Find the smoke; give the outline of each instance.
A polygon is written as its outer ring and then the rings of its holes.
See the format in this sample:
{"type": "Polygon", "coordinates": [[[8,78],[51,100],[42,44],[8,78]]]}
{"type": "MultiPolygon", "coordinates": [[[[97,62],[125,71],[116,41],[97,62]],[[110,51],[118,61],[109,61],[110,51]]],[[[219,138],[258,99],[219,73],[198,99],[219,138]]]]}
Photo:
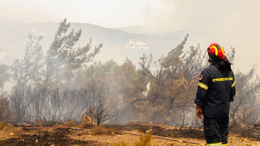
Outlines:
{"type": "MultiPolygon", "coordinates": [[[[236,53],[234,63],[232,67],[235,73],[239,70],[246,73],[250,71],[257,64],[256,74],[260,74],[260,60],[258,54],[260,54],[260,48],[259,44],[260,40],[259,34],[260,34],[260,0],[251,0],[247,1],[241,0],[221,0],[217,1],[209,0],[187,0],[183,1],[173,0],[162,0],[163,4],[157,7],[147,7],[144,13],[145,25],[148,30],[157,33],[173,31],[182,31],[190,34],[186,47],[193,45],[197,45],[199,43],[203,52],[213,42],[219,43],[227,52],[231,52],[231,47],[235,47],[236,53]]],[[[258,98],[256,102],[260,102],[258,98]]]]}
{"type": "Polygon", "coordinates": [[[4,59],[7,54],[7,53],[0,50],[0,65],[2,61],[4,59]]]}
{"type": "Polygon", "coordinates": [[[6,20],[10,20],[10,18],[17,21],[28,22],[41,22],[54,21],[58,22],[59,20],[59,19],[55,17],[50,14],[46,13],[33,9],[27,9],[15,6],[8,6],[4,5],[6,6],[0,6],[0,19],[6,20]]]}
{"type": "Polygon", "coordinates": [[[231,47],[236,48],[236,53],[235,68],[242,70],[247,71],[255,64],[260,66],[260,61],[258,56],[259,52],[259,47],[258,43],[260,39],[258,35],[260,32],[260,1],[256,0],[245,1],[241,0],[230,0],[228,1],[224,0],[216,1],[210,0],[206,1],[202,0],[187,0],[183,1],[173,0],[162,0],[161,5],[155,6],[147,6],[144,12],[144,16],[143,16],[145,28],[149,31],[157,33],[175,31],[183,31],[190,34],[190,37],[188,41],[188,45],[196,45],[199,43],[201,47],[206,49],[209,44],[216,42],[223,46],[228,52],[231,47]]]}
{"type": "MultiPolygon", "coordinates": [[[[217,32],[224,29],[234,29],[231,27],[235,26],[235,29],[241,27],[248,26],[248,24],[252,22],[256,22],[260,16],[258,6],[260,5],[260,1],[254,0],[250,1],[250,3],[242,0],[232,0],[228,1],[222,0],[218,1],[208,0],[210,1],[198,0],[195,1],[191,0],[182,1],[172,0],[162,0],[161,5],[157,6],[153,6],[148,5],[144,12],[145,26],[147,26],[150,31],[162,32],[163,31],[174,31],[187,28],[191,28],[209,30],[213,29],[217,32]]],[[[258,26],[253,24],[249,25],[258,26]]]]}

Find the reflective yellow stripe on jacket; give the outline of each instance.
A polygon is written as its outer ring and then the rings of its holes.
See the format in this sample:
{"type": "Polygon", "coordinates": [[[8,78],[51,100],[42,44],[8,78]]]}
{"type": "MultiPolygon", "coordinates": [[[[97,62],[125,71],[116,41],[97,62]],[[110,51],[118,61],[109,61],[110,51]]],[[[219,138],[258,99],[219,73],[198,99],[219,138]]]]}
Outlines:
{"type": "Polygon", "coordinates": [[[206,90],[208,90],[208,86],[200,82],[199,82],[198,86],[206,90]]]}
{"type": "Polygon", "coordinates": [[[233,87],[237,84],[235,82],[234,82],[231,87],[233,87]]]}
{"type": "Polygon", "coordinates": [[[214,82],[227,81],[233,80],[233,77],[229,77],[227,78],[217,78],[211,80],[214,82]]]}
{"type": "MultiPolygon", "coordinates": [[[[212,82],[216,82],[227,81],[232,81],[233,79],[233,77],[229,77],[227,78],[218,78],[212,79],[212,82]]],[[[231,86],[232,87],[234,87],[236,83],[235,84],[235,80],[231,86]]]]}

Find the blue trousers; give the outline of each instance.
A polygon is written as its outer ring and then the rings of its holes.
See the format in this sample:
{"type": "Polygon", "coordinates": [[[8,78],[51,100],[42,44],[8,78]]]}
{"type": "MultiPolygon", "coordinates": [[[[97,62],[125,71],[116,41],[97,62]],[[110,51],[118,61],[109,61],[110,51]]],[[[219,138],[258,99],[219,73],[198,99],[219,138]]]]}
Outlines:
{"type": "Polygon", "coordinates": [[[204,133],[207,144],[214,144],[219,143],[226,144],[228,143],[227,138],[228,140],[228,134],[229,118],[228,116],[226,117],[215,118],[207,117],[204,116],[203,122],[204,124],[204,133]]]}

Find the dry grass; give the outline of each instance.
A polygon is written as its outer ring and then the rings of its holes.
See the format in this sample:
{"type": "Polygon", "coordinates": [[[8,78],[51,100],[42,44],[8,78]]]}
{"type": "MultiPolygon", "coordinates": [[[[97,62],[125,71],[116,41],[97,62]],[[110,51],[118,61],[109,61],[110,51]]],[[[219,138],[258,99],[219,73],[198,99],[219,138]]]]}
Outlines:
{"type": "Polygon", "coordinates": [[[4,127],[11,126],[11,125],[5,122],[0,122],[0,130],[3,130],[4,127]]]}
{"type": "Polygon", "coordinates": [[[64,122],[64,126],[72,127],[76,127],[77,125],[78,124],[74,121],[71,121],[71,120],[67,122],[64,122]]]}
{"type": "Polygon", "coordinates": [[[83,120],[84,121],[77,126],[80,128],[86,128],[90,129],[94,127],[95,125],[90,122],[91,121],[83,120]]]}
{"type": "Polygon", "coordinates": [[[130,146],[130,144],[126,143],[128,142],[123,141],[120,143],[116,143],[113,145],[118,146],[130,146]]]}
{"type": "Polygon", "coordinates": [[[152,146],[152,134],[153,133],[149,132],[145,135],[141,135],[140,137],[140,141],[135,143],[135,146],[152,146]]]}
{"type": "Polygon", "coordinates": [[[106,128],[102,126],[97,126],[92,129],[92,134],[95,135],[113,135],[114,134],[114,130],[111,128],[106,128]]]}
{"type": "Polygon", "coordinates": [[[0,122],[0,133],[1,139],[7,139],[13,137],[19,136],[19,135],[23,134],[23,130],[22,127],[15,127],[12,125],[5,122],[0,122]]]}
{"type": "Polygon", "coordinates": [[[78,125],[79,128],[88,128],[89,129],[95,127],[91,124],[89,123],[85,123],[83,122],[78,125]]]}
{"type": "MultiPolygon", "coordinates": [[[[133,145],[134,146],[152,146],[152,138],[153,140],[152,136],[152,132],[151,131],[147,133],[148,134],[142,135],[140,137],[140,141],[135,142],[133,145]]],[[[113,145],[118,146],[130,146],[132,145],[124,141],[120,142],[122,143],[116,143],[113,145]]]]}
{"type": "MultiPolygon", "coordinates": [[[[200,143],[205,143],[204,138],[194,139],[189,139],[192,137],[176,137],[181,133],[176,133],[172,127],[166,128],[159,128],[160,126],[155,126],[147,125],[145,128],[143,124],[141,129],[146,129],[147,134],[140,135],[140,126],[134,125],[126,127],[122,127],[114,125],[112,126],[107,125],[97,126],[91,129],[70,129],[64,126],[60,128],[50,127],[27,127],[23,129],[22,127],[15,127],[8,123],[0,122],[0,145],[9,144],[11,141],[14,145],[22,142],[25,144],[29,144],[36,143],[34,139],[38,139],[38,143],[54,143],[62,145],[71,144],[88,144],[122,146],[147,146],[156,145],[160,146],[169,145],[178,145],[182,146],[186,145],[195,146],[195,144],[189,144],[184,141],[190,141],[200,143]],[[172,141],[155,137],[159,135],[160,136],[168,137],[180,140],[181,141],[172,141]],[[165,135],[169,133],[169,136],[165,135]]],[[[235,134],[231,133],[229,137],[229,141],[230,145],[236,145],[247,146],[260,145],[260,141],[255,138],[259,132],[259,130],[248,128],[252,131],[254,136],[249,138],[243,137],[239,134],[235,134]]],[[[180,130],[175,130],[178,132],[180,130]]]]}

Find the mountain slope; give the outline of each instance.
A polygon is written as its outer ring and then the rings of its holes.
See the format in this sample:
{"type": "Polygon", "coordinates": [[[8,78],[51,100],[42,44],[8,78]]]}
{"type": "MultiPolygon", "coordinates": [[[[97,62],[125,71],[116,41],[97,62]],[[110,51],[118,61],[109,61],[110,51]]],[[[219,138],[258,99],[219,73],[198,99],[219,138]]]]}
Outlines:
{"type": "MultiPolygon", "coordinates": [[[[181,41],[187,33],[188,30],[158,34],[140,33],[132,33],[124,31],[120,29],[105,28],[90,24],[75,23],[71,23],[71,29],[77,30],[82,29],[82,34],[78,45],[82,46],[89,42],[89,39],[92,38],[92,47],[96,46],[100,43],[104,43],[100,53],[96,56],[95,61],[106,61],[112,59],[120,63],[122,63],[127,56],[130,59],[135,63],[139,62],[139,57],[141,57],[143,53],[149,54],[153,54],[155,59],[157,59],[162,55],[167,53],[179,43],[182,42],[181,41]]],[[[16,58],[21,58],[23,55],[27,41],[27,36],[29,32],[37,36],[43,36],[41,43],[45,52],[49,47],[60,24],[56,22],[36,23],[27,23],[16,21],[6,20],[0,19],[0,50],[7,53],[6,57],[3,59],[3,63],[7,64],[11,64],[16,58]]]]}

